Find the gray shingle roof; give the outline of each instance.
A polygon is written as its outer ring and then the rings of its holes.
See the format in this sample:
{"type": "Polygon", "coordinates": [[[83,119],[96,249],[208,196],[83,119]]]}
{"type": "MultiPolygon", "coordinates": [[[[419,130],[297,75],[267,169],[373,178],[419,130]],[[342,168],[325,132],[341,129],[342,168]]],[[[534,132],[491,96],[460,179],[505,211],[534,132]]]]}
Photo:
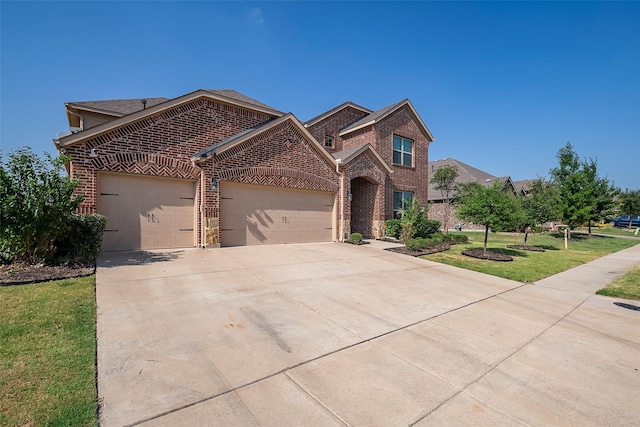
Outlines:
{"type": "Polygon", "coordinates": [[[379,120],[384,117],[390,112],[394,110],[404,103],[409,100],[406,99],[399,102],[383,108],[373,112],[364,117],[341,130],[340,134],[346,133],[352,130],[364,125],[368,123],[373,123],[379,120]]]}
{"type": "Polygon", "coordinates": [[[513,184],[517,191],[520,191],[526,194],[530,192],[535,179],[528,179],[526,180],[514,181],[513,184]]]}
{"type": "Polygon", "coordinates": [[[98,110],[107,114],[122,116],[130,114],[143,109],[142,100],[146,100],[146,108],[149,108],[153,106],[169,100],[168,98],[160,97],[154,98],[136,98],[132,99],[110,100],[91,101],[69,102],[66,104],[71,107],[81,108],[87,108],[93,110],[98,110]]]}
{"type": "Polygon", "coordinates": [[[258,107],[278,111],[280,111],[270,106],[240,93],[234,90],[230,89],[203,89],[206,91],[221,97],[228,98],[228,99],[238,101],[258,107]]]}
{"type": "Polygon", "coordinates": [[[361,111],[366,114],[370,114],[372,111],[366,108],[354,103],[350,101],[347,101],[333,108],[314,117],[303,123],[306,126],[312,126],[316,123],[336,113],[345,108],[350,107],[361,111]]]}
{"type": "MultiPolygon", "coordinates": [[[[456,183],[462,183],[477,182],[483,185],[489,185],[497,180],[498,182],[509,180],[509,177],[502,177],[500,178],[478,169],[467,164],[451,158],[447,158],[445,159],[433,161],[428,163],[429,179],[431,179],[436,171],[440,168],[446,165],[455,166],[458,172],[456,183]]],[[[435,185],[430,183],[429,182],[428,191],[428,201],[441,200],[442,198],[440,191],[435,189],[435,185]]]]}

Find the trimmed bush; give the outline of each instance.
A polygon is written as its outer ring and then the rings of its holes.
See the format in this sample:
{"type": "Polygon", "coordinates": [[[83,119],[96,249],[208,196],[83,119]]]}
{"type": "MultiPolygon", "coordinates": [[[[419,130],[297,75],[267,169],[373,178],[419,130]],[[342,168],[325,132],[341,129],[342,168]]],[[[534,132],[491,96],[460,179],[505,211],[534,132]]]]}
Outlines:
{"type": "Polygon", "coordinates": [[[400,237],[401,229],[402,228],[401,221],[398,219],[391,219],[386,221],[385,226],[386,224],[386,236],[392,237],[396,239],[400,237]]]}
{"type": "Polygon", "coordinates": [[[444,235],[440,233],[436,233],[431,235],[431,239],[439,243],[443,242],[445,237],[444,235]]]}
{"type": "Polygon", "coordinates": [[[413,251],[418,251],[432,247],[437,245],[439,242],[429,238],[423,238],[417,237],[419,238],[408,239],[405,244],[407,249],[413,251]]]}
{"type": "Polygon", "coordinates": [[[454,242],[460,243],[464,243],[468,242],[468,236],[464,235],[456,234],[450,235],[452,238],[454,242]]]}
{"type": "Polygon", "coordinates": [[[350,241],[353,243],[358,244],[363,241],[363,236],[359,233],[355,232],[357,233],[352,233],[350,236],[350,241]]]}
{"type": "Polygon", "coordinates": [[[100,251],[102,239],[107,220],[104,216],[96,214],[89,214],[85,215],[73,214],[67,220],[67,226],[70,231],[56,239],[56,261],[61,262],[73,262],[85,264],[93,264],[100,251]]]}
{"type": "Polygon", "coordinates": [[[421,237],[425,238],[440,232],[441,222],[436,220],[430,220],[422,216],[418,218],[414,221],[413,228],[413,232],[415,237],[421,237]]]}

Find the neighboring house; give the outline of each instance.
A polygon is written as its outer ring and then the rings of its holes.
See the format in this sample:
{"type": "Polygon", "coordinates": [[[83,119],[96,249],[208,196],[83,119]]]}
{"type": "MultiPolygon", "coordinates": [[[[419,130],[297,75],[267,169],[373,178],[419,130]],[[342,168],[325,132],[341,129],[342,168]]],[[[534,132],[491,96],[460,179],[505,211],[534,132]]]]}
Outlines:
{"type": "MultiPolygon", "coordinates": [[[[430,177],[440,168],[446,165],[456,167],[458,174],[455,184],[476,182],[486,186],[492,185],[496,182],[502,183],[505,190],[517,195],[522,195],[522,185],[516,187],[510,177],[497,177],[459,161],[451,158],[445,158],[445,159],[433,161],[428,163],[430,177]]],[[[445,207],[445,201],[441,192],[435,188],[434,184],[429,183],[428,190],[428,201],[429,205],[428,218],[438,220],[444,223],[445,207]]],[[[465,228],[484,228],[473,224],[465,223],[457,217],[455,209],[450,209],[448,224],[453,227],[457,224],[463,224],[465,228]]],[[[453,197],[455,192],[449,196],[453,197]]],[[[518,181],[522,183],[525,181],[518,181]]]]}
{"type": "Polygon", "coordinates": [[[103,242],[103,250],[121,250],[308,242],[342,240],[357,231],[368,237],[382,237],[384,222],[414,197],[424,200],[428,197],[428,148],[433,136],[407,99],[375,112],[349,101],[303,124],[291,113],[284,113],[235,91],[225,90],[200,90],[172,99],[156,98],[65,103],[71,132],[62,133],[54,142],[60,152],[71,156],[68,173],[81,182],[76,192],[84,196],[79,212],[104,214],[108,219],[103,242]]]}
{"type": "Polygon", "coordinates": [[[531,193],[533,184],[536,180],[537,179],[530,179],[526,180],[514,181],[513,184],[518,194],[518,195],[523,196],[528,195],[531,193]]]}

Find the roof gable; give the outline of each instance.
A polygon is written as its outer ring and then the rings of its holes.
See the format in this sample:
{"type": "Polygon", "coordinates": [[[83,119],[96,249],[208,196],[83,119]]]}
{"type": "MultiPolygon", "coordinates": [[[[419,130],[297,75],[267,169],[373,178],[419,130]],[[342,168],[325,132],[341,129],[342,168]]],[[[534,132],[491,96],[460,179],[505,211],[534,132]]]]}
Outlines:
{"type": "Polygon", "coordinates": [[[373,111],[354,103],[350,101],[347,101],[342,104],[315,117],[303,123],[305,127],[310,127],[331,116],[337,113],[346,108],[351,108],[362,111],[365,114],[369,114],[373,111]]]}
{"type": "Polygon", "coordinates": [[[63,147],[77,143],[98,135],[127,125],[134,122],[173,108],[200,98],[206,98],[263,113],[276,117],[282,116],[284,113],[267,106],[237,92],[229,90],[222,90],[221,94],[213,90],[200,90],[175,98],[115,119],[88,129],[54,140],[57,146],[63,147]]]}
{"type": "Polygon", "coordinates": [[[192,161],[197,162],[205,161],[234,147],[269,130],[286,122],[290,122],[293,126],[297,128],[314,149],[320,153],[324,159],[334,166],[336,165],[336,160],[315,139],[298,119],[292,113],[288,113],[275,119],[239,133],[196,153],[192,157],[192,161]]]}
{"type": "Polygon", "coordinates": [[[348,126],[340,131],[339,135],[343,136],[349,133],[377,123],[383,120],[395,112],[406,106],[414,116],[419,126],[431,143],[435,139],[411,103],[408,99],[404,99],[404,100],[378,110],[368,115],[348,126]]]}
{"type": "Polygon", "coordinates": [[[346,164],[358,157],[361,154],[365,152],[370,152],[374,158],[382,167],[390,176],[393,172],[392,170],[377,152],[371,144],[367,143],[362,145],[345,150],[333,153],[332,154],[336,161],[341,160],[345,164],[346,164]]]}

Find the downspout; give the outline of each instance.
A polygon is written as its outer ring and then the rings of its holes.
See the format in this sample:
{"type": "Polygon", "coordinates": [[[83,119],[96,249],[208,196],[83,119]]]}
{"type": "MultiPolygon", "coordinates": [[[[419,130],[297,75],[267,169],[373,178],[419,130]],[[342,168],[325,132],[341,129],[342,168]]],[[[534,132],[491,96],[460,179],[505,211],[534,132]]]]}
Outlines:
{"type": "Polygon", "coordinates": [[[340,227],[339,225],[340,231],[339,242],[344,242],[344,172],[340,172],[339,168],[342,164],[342,159],[336,159],[336,172],[340,174],[340,227]]]}
{"type": "Polygon", "coordinates": [[[205,175],[204,170],[201,165],[200,176],[200,211],[201,233],[201,247],[206,250],[206,233],[205,214],[204,209],[205,205],[204,201],[205,193],[205,175]]]}

